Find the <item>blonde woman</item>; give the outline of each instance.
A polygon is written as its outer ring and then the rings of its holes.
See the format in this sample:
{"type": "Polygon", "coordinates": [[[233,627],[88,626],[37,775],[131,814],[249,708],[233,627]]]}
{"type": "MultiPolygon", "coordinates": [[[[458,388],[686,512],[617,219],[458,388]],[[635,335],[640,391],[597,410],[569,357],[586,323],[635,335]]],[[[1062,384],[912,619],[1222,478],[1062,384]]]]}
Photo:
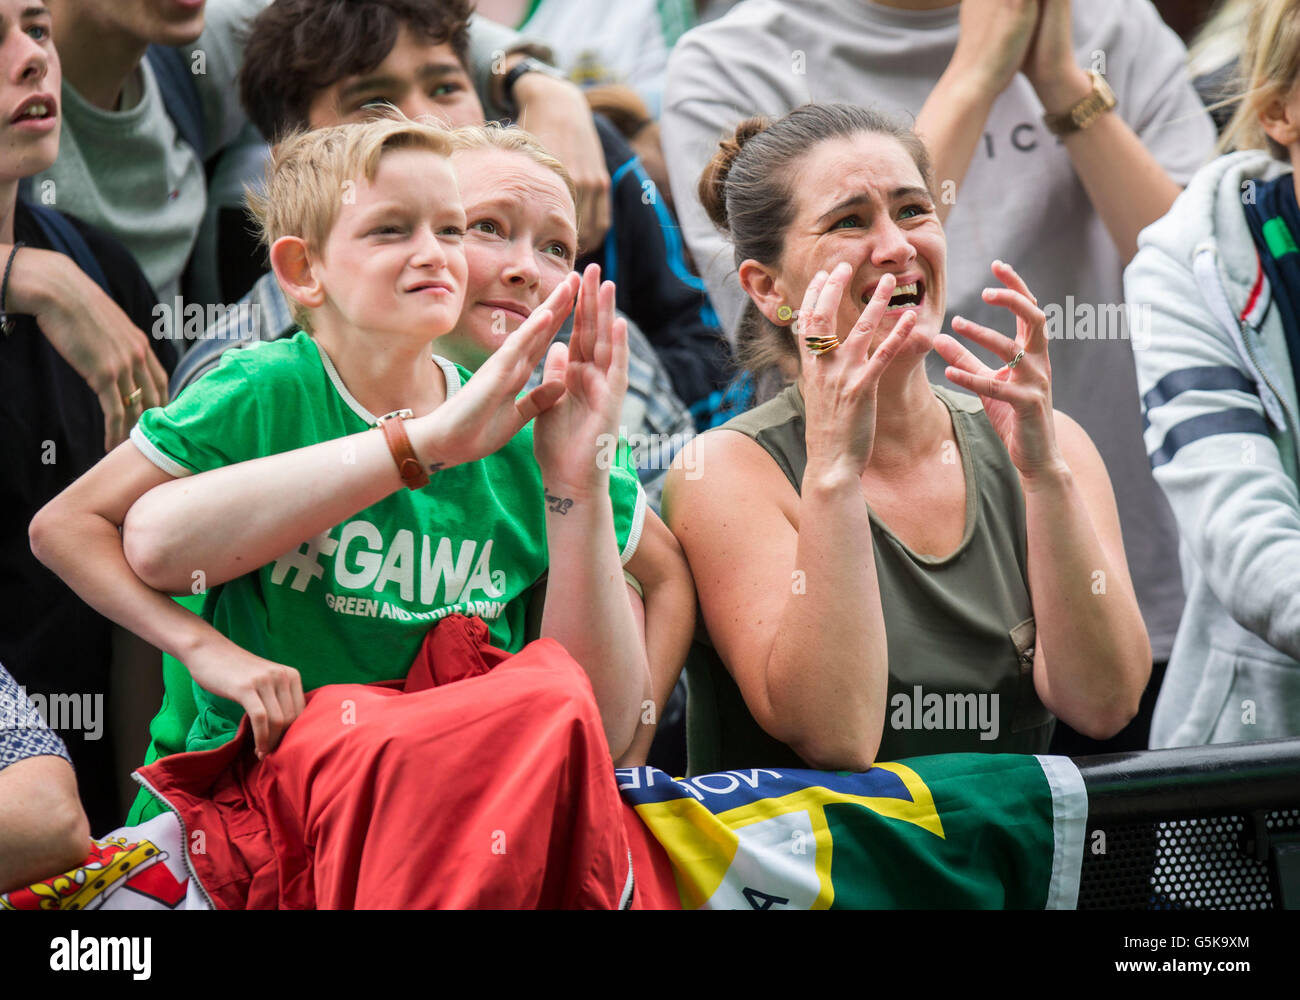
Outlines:
{"type": "Polygon", "coordinates": [[[1300,0],[1263,0],[1253,9],[1240,62],[1244,84],[1241,102],[1223,137],[1223,148],[1238,150],[1203,167],[1165,217],[1142,233],[1139,252],[1124,276],[1129,307],[1150,312],[1151,346],[1134,354],[1146,418],[1145,441],[1156,479],[1173,507],[1180,531],[1182,567],[1189,594],[1153,722],[1151,744],[1155,748],[1300,735],[1300,465],[1295,351],[1300,348],[1300,225],[1295,178],[1300,142],[1300,0]]]}

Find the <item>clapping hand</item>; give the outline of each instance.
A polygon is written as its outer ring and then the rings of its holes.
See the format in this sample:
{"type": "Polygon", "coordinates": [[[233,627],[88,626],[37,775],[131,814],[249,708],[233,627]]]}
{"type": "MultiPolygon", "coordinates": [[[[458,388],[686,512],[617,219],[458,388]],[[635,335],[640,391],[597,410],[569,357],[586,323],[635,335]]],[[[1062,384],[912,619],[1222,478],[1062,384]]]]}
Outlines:
{"type": "Polygon", "coordinates": [[[548,379],[521,398],[517,398],[571,310],[580,283],[577,274],[570,274],[561,282],[541,306],[534,310],[457,393],[420,421],[426,421],[436,443],[423,458],[431,471],[477,460],[503,448],[527,422],[553,406],[564,396],[564,385],[548,379]]]}
{"type": "Polygon", "coordinates": [[[959,316],[952,318],[953,331],[987,349],[1006,363],[1000,369],[991,369],[954,338],[943,333],[935,339],[934,348],[949,364],[945,374],[953,384],[978,394],[990,421],[1024,482],[1057,469],[1064,463],[1055,440],[1050,367],[1045,326],[1046,317],[1022,279],[1011,266],[1000,261],[993,263],[992,272],[1006,287],[984,289],[983,301],[1009,309],[1016,316],[1016,335],[1014,339],[959,316]]]}
{"type": "Polygon", "coordinates": [[[893,274],[883,274],[857,322],[841,337],[835,328],[835,318],[853,270],[843,262],[828,274],[819,271],[808,287],[799,315],[798,332],[801,347],[802,383],[806,412],[805,434],[810,465],[861,477],[869,462],[874,438],[877,393],[881,375],[898,356],[915,326],[916,313],[909,309],[898,318],[888,336],[872,352],[871,345],[897,284],[893,274]],[[809,341],[840,342],[838,346],[817,355],[809,349],[809,341]]]}
{"type": "Polygon", "coordinates": [[[549,492],[571,498],[608,490],[608,467],[600,468],[599,456],[613,453],[602,444],[618,434],[618,422],[627,385],[628,341],[626,320],[615,317],[615,284],[600,281],[600,266],[590,263],[583,274],[576,308],[573,332],[568,345],[552,344],[546,360],[543,382],[536,391],[560,392],[559,399],[538,416],[534,428],[535,454],[549,492]]]}

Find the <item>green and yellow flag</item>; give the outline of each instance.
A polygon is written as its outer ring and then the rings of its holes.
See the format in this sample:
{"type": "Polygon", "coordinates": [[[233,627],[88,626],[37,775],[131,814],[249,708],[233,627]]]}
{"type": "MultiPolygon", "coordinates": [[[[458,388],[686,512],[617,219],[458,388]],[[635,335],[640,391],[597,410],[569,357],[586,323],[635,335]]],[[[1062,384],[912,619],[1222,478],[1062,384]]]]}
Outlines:
{"type": "Polygon", "coordinates": [[[781,769],[743,769],[674,780],[653,767],[618,770],[619,790],[669,856],[684,909],[973,908],[1074,908],[1077,898],[1087,810],[1086,790],[1069,758],[1022,755],[949,754],[879,764],[863,773],[781,769]]]}

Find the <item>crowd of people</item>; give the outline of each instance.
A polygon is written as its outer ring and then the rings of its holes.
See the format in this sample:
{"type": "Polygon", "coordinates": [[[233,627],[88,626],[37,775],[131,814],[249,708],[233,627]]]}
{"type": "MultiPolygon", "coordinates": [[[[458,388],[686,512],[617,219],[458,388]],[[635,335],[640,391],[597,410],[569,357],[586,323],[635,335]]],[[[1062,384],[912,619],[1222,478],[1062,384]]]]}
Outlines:
{"type": "Polygon", "coordinates": [[[0,144],[0,371],[8,519],[0,648],[0,892],[67,869],[85,856],[87,835],[173,811],[241,831],[241,851],[313,842],[320,906],[368,898],[349,846],[386,809],[427,826],[452,763],[479,769],[479,790],[576,846],[536,905],[620,905],[629,876],[611,810],[613,769],[650,763],[676,774],[769,766],[865,771],[878,761],[952,752],[1085,753],[1300,736],[1300,558],[1300,396],[1291,358],[1300,355],[1300,0],[1226,1],[1193,51],[1214,56],[1198,67],[1150,0],[742,0],[738,3],[437,0],[0,0],[5,143],[0,144]],[[911,711],[924,697],[993,706],[979,726],[911,711]],[[350,684],[385,692],[358,704],[350,684]]]}

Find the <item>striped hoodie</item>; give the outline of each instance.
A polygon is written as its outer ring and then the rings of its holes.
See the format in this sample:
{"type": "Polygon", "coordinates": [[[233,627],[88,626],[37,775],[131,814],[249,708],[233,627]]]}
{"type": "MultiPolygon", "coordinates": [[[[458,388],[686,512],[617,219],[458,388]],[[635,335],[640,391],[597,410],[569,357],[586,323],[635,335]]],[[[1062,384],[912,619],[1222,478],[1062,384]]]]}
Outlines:
{"type": "Polygon", "coordinates": [[[1133,350],[1144,415],[1144,438],[1155,479],[1172,506],[1180,531],[1179,553],[1187,601],[1152,724],[1152,748],[1244,741],[1300,735],[1300,502],[1296,381],[1278,309],[1274,307],[1243,208],[1258,183],[1288,172],[1288,165],[1259,150],[1224,155],[1201,168],[1166,216],[1142,231],[1137,255],[1124,273],[1128,306],[1150,331],[1149,344],[1133,350]]]}

